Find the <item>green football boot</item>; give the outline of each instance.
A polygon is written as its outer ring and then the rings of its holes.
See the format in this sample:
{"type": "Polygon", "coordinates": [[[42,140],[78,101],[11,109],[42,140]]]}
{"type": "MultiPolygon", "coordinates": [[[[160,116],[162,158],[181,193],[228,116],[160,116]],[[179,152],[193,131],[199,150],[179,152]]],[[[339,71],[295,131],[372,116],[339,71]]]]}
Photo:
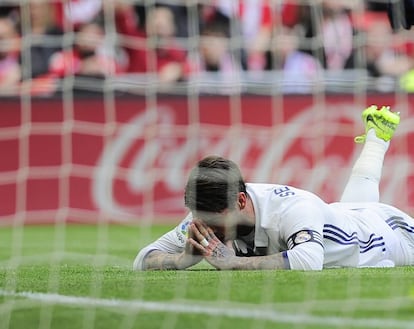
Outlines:
{"type": "Polygon", "coordinates": [[[365,134],[358,136],[354,139],[356,143],[364,143],[366,138],[366,134],[369,129],[374,129],[377,137],[385,141],[389,141],[392,137],[397,127],[400,122],[400,117],[398,112],[391,112],[389,106],[383,106],[379,109],[376,105],[371,105],[362,112],[362,119],[365,125],[365,134]]]}

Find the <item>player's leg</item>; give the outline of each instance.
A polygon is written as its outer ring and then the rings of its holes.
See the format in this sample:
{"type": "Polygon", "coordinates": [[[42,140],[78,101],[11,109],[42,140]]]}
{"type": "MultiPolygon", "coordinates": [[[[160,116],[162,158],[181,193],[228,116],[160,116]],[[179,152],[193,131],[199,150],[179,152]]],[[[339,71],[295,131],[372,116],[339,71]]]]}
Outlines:
{"type": "Polygon", "coordinates": [[[384,157],[394,132],[400,121],[399,115],[390,111],[388,107],[377,108],[376,106],[371,106],[363,111],[362,116],[365,126],[366,133],[355,138],[356,143],[364,143],[363,148],[360,155],[353,166],[350,177],[342,194],[341,202],[379,202],[379,184],[381,177],[384,157]]]}
{"type": "Polygon", "coordinates": [[[380,203],[379,202],[375,211],[389,226],[397,236],[396,243],[387,245],[388,253],[394,254],[393,258],[395,265],[414,265],[414,218],[405,212],[392,206],[380,203]]]}

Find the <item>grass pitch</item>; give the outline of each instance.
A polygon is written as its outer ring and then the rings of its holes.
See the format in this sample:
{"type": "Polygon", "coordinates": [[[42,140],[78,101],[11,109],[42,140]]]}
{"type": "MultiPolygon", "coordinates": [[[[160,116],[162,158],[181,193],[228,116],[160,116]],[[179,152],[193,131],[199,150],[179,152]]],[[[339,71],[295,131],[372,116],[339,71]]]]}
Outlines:
{"type": "Polygon", "coordinates": [[[0,228],[0,329],[55,328],[100,328],[104,329],[125,328],[153,329],[222,328],[253,329],[284,328],[414,328],[414,267],[374,269],[332,269],[318,272],[282,271],[216,271],[203,262],[188,271],[145,272],[132,272],[131,266],[137,250],[165,232],[169,227],[157,226],[144,228],[115,225],[90,226],[84,225],[62,226],[32,226],[12,228],[0,228]]]}

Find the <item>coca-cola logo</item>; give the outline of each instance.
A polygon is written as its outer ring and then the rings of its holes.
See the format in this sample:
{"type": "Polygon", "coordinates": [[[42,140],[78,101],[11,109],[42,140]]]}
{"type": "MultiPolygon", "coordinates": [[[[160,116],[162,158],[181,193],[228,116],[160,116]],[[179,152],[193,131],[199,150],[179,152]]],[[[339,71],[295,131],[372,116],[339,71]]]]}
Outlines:
{"type": "MultiPolygon", "coordinates": [[[[267,126],[250,125],[246,123],[226,126],[211,124],[177,124],[175,108],[165,106],[146,110],[138,114],[127,123],[123,124],[116,136],[104,148],[93,179],[93,197],[98,208],[113,219],[124,220],[136,219],[138,215],[147,218],[170,214],[175,215],[184,213],[183,191],[188,171],[197,160],[208,154],[218,154],[232,159],[238,163],[245,174],[246,180],[252,182],[274,182],[292,185],[315,192],[329,202],[339,200],[352,166],[362,147],[353,143],[353,136],[364,132],[359,111],[353,103],[341,103],[323,108],[318,106],[301,109],[287,120],[267,126]]],[[[392,164],[383,170],[382,200],[389,203],[401,204],[401,193],[407,200],[412,193],[407,186],[407,177],[412,176],[410,157],[406,149],[395,147],[387,156],[387,162],[392,164]]],[[[396,140],[403,140],[412,124],[406,120],[399,128],[396,140]]]]}

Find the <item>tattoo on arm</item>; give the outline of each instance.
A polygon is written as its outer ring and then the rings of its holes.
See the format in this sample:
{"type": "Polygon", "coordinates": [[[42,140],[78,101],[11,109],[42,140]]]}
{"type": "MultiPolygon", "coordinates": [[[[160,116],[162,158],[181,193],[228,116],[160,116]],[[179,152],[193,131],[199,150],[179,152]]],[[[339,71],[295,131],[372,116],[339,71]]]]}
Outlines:
{"type": "Polygon", "coordinates": [[[235,256],[234,251],[220,242],[215,245],[213,244],[210,246],[211,250],[206,256],[211,264],[216,267],[221,269],[238,270],[261,270],[284,269],[288,269],[289,267],[283,254],[284,253],[279,253],[271,255],[265,256],[243,257],[239,257],[235,256]]]}
{"type": "Polygon", "coordinates": [[[145,270],[173,270],[177,269],[177,267],[176,263],[178,254],[171,254],[155,250],[146,255],[146,256],[143,262],[144,271],[145,270]]]}
{"type": "Polygon", "coordinates": [[[148,254],[144,259],[143,264],[143,270],[181,270],[186,269],[196,264],[202,260],[202,256],[189,254],[184,252],[180,253],[169,253],[157,250],[154,250],[148,254]]]}
{"type": "Polygon", "coordinates": [[[285,261],[282,253],[278,253],[271,255],[265,256],[243,257],[236,257],[231,261],[229,265],[234,269],[245,270],[264,270],[283,269],[287,269],[285,261]]]}

